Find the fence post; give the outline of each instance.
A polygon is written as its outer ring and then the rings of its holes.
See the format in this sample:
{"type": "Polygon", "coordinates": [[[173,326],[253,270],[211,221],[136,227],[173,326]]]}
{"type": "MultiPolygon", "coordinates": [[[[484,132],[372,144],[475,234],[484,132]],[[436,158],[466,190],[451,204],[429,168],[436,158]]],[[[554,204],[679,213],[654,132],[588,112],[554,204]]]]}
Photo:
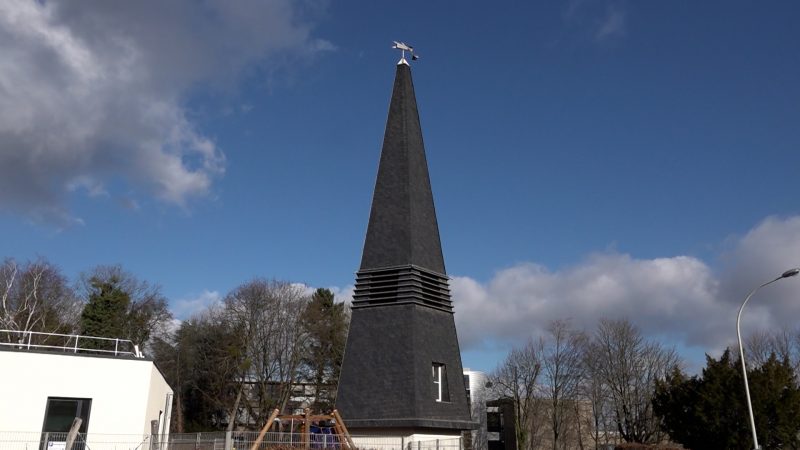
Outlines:
{"type": "Polygon", "coordinates": [[[232,431],[226,431],[225,438],[225,450],[232,450],[232,431]]]}
{"type": "Polygon", "coordinates": [[[436,441],[436,445],[435,446],[436,450],[439,450],[440,446],[439,448],[439,440],[437,437],[436,441]]]}
{"type": "Polygon", "coordinates": [[[309,407],[304,409],[303,434],[303,444],[304,442],[303,448],[308,449],[310,445],[310,430],[311,426],[310,419],[310,411],[309,407]]]}
{"type": "Polygon", "coordinates": [[[421,450],[421,441],[417,441],[418,445],[417,446],[418,450],[421,450]]]}
{"type": "Polygon", "coordinates": [[[405,450],[405,437],[403,437],[405,436],[401,437],[401,450],[405,450]]]}

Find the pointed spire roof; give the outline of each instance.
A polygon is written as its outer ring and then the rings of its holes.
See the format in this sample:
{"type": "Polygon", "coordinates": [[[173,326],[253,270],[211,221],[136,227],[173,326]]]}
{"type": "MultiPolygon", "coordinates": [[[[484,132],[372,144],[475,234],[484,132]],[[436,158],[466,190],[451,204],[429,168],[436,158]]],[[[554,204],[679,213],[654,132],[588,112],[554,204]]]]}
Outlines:
{"type": "Polygon", "coordinates": [[[462,375],[462,367],[448,280],[445,271],[410,68],[406,62],[400,62],[397,69],[360,271],[356,275],[352,305],[352,314],[336,398],[336,407],[347,421],[348,428],[359,435],[383,435],[406,436],[410,434],[458,435],[461,430],[474,429],[479,424],[472,422],[462,375]],[[439,382],[434,384],[431,377],[433,367],[439,367],[439,382]]]}
{"type": "Polygon", "coordinates": [[[413,84],[409,65],[401,61],[397,66],[392,96],[390,105],[366,238],[362,255],[361,270],[412,265],[442,274],[446,274],[440,240],[413,84]]]}

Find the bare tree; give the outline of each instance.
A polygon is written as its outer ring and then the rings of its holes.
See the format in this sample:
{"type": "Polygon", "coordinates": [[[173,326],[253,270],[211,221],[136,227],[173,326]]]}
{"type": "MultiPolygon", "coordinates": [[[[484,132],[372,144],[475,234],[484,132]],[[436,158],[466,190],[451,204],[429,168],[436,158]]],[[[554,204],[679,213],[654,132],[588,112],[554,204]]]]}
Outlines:
{"type": "Polygon", "coordinates": [[[584,372],[583,359],[586,337],[582,332],[573,329],[567,321],[556,320],[551,322],[548,327],[548,336],[540,340],[540,348],[539,352],[542,357],[543,379],[542,391],[548,403],[546,409],[549,414],[552,448],[574,448],[580,440],[578,435],[573,434],[571,441],[564,439],[568,429],[574,430],[577,419],[576,414],[581,412],[577,406],[579,390],[584,372]]]}
{"type": "Polygon", "coordinates": [[[771,355],[775,355],[778,360],[789,360],[795,370],[800,368],[800,330],[792,332],[788,329],[784,328],[773,331],[761,331],[750,334],[745,340],[744,344],[747,356],[747,364],[753,368],[759,368],[768,361],[771,355]]]}
{"type": "Polygon", "coordinates": [[[584,416],[579,416],[579,426],[588,428],[595,450],[606,448],[608,444],[617,443],[616,434],[612,432],[612,423],[609,411],[609,397],[608,388],[602,377],[602,369],[603,361],[601,356],[594,352],[594,344],[588,340],[584,344],[583,355],[584,375],[580,387],[580,396],[588,406],[590,412],[584,416]]]}
{"type": "Polygon", "coordinates": [[[771,352],[773,352],[772,337],[769,333],[762,331],[757,331],[746,337],[743,344],[748,357],[748,365],[755,367],[759,367],[768,360],[771,352]]]}
{"type": "Polygon", "coordinates": [[[240,411],[244,387],[251,363],[246,354],[246,343],[242,327],[228,319],[222,307],[213,306],[202,313],[184,321],[171,342],[156,339],[157,361],[175,387],[175,399],[176,431],[199,431],[213,428],[220,429],[227,425],[228,429],[232,428],[240,411]]]}
{"type": "Polygon", "coordinates": [[[285,409],[292,394],[293,385],[298,379],[304,341],[304,329],[301,325],[301,318],[309,299],[303,287],[284,282],[256,279],[239,286],[227,295],[224,301],[223,312],[227,321],[241,328],[246,357],[249,362],[248,369],[239,390],[247,388],[245,403],[249,417],[257,423],[262,423],[273,408],[285,409]]]}
{"type": "MultiPolygon", "coordinates": [[[[757,331],[745,337],[743,344],[745,349],[748,367],[755,369],[764,365],[770,358],[774,354],[777,360],[781,361],[785,360],[789,361],[799,381],[800,381],[800,328],[783,328],[776,330],[762,331],[757,331]]],[[[734,353],[738,353],[738,348],[734,345],[729,347],[729,350],[734,353]]]]}
{"type": "Polygon", "coordinates": [[[627,442],[648,443],[659,442],[664,436],[660,426],[660,422],[653,412],[652,403],[656,381],[664,379],[667,374],[681,363],[674,350],[666,348],[654,341],[646,341],[640,331],[627,320],[601,320],[594,336],[590,351],[594,352],[599,356],[598,375],[608,388],[610,404],[618,434],[627,442]]]}
{"type": "Polygon", "coordinates": [[[174,336],[159,336],[155,343],[157,360],[175,387],[175,430],[192,431],[213,429],[260,428],[271,410],[277,407],[283,411],[288,407],[299,377],[306,335],[300,320],[309,300],[304,287],[274,280],[255,279],[240,285],[227,294],[223,302],[183,322],[174,336]]]}
{"type": "MultiPolygon", "coordinates": [[[[79,303],[59,269],[43,259],[18,265],[14,259],[8,258],[0,266],[0,329],[21,332],[71,332],[75,329],[80,311],[79,303]]],[[[6,333],[5,339],[9,342],[15,338],[11,333],[6,333]]]]}
{"type": "Polygon", "coordinates": [[[524,346],[513,348],[505,359],[495,370],[490,377],[495,395],[501,398],[509,398],[513,400],[515,409],[515,428],[518,450],[530,450],[535,448],[534,437],[538,435],[538,431],[541,421],[532,419],[536,412],[537,382],[539,378],[542,366],[542,362],[538,344],[530,338],[524,346]]]}

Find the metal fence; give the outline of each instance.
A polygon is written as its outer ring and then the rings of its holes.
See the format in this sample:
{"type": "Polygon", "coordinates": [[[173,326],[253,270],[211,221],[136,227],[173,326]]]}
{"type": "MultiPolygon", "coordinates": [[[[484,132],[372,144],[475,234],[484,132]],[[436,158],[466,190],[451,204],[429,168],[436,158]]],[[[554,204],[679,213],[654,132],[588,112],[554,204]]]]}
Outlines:
{"type": "MultiPolygon", "coordinates": [[[[79,433],[76,437],[71,450],[151,450],[151,440],[149,435],[123,435],[83,434],[79,433]]],[[[66,450],[67,433],[6,432],[0,432],[0,450],[66,450]]]]}
{"type": "MultiPolygon", "coordinates": [[[[0,450],[249,450],[257,438],[258,432],[229,432],[175,433],[162,437],[158,435],[119,435],[97,434],[78,434],[72,449],[66,449],[67,433],[48,433],[0,432],[0,450]]],[[[406,437],[351,436],[358,450],[462,450],[462,439],[425,439],[406,437]]],[[[291,448],[321,450],[338,450],[344,447],[337,435],[325,433],[311,433],[307,445],[304,439],[304,434],[298,433],[268,432],[264,437],[258,448],[262,450],[278,448],[291,448]]]]}

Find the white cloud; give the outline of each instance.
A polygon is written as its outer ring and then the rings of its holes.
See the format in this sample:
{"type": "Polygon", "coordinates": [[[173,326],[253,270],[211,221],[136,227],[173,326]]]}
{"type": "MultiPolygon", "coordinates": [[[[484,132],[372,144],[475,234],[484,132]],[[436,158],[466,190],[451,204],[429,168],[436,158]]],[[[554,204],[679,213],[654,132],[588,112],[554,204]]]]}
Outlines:
{"type": "Polygon", "coordinates": [[[194,315],[202,312],[213,306],[221,304],[222,300],[222,295],[217,291],[204,290],[198,295],[172,301],[171,310],[176,318],[181,321],[188,319],[194,315]]]}
{"type": "Polygon", "coordinates": [[[225,156],[212,139],[202,133],[190,119],[183,102],[192,89],[211,86],[227,89],[235,85],[246,68],[270,69],[287,60],[286,56],[303,57],[336,48],[331,43],[311,37],[309,21],[302,16],[301,3],[284,0],[222,2],[181,0],[166,2],[146,1],[111,3],[102,0],[75,2],[36,2],[24,0],[0,1],[0,154],[0,208],[21,213],[35,220],[67,224],[74,220],[65,206],[65,197],[72,192],[85,190],[89,196],[108,196],[111,185],[124,184],[182,208],[192,199],[209,195],[215,179],[225,173],[225,156]]]}
{"type": "Polygon", "coordinates": [[[623,0],[568,0],[562,10],[562,19],[567,29],[577,32],[580,36],[589,38],[598,43],[617,37],[625,36],[627,29],[627,9],[623,0]]]}
{"type": "MultiPolygon", "coordinates": [[[[354,288],[353,285],[348,285],[344,287],[333,286],[327,287],[334,295],[334,301],[338,303],[343,302],[349,305],[352,301],[352,297],[354,288]]],[[[293,286],[303,291],[304,295],[311,296],[319,288],[302,283],[292,283],[293,286]]]]}
{"type": "MultiPolygon", "coordinates": [[[[221,305],[224,298],[218,291],[203,290],[200,294],[190,296],[176,300],[171,303],[171,310],[176,319],[176,323],[179,324],[184,320],[188,319],[194,315],[205,311],[211,307],[221,305]]],[[[335,287],[328,288],[334,293],[336,302],[344,302],[348,304],[352,301],[353,286],[349,285],[343,288],[335,287]]],[[[299,290],[305,295],[310,296],[318,289],[303,283],[290,283],[293,288],[299,290]]]]}
{"type": "MultiPolygon", "coordinates": [[[[723,254],[722,261],[723,271],[720,277],[723,286],[720,301],[725,303],[726,307],[737,307],[751,289],[779,275],[788,269],[800,266],[800,215],[786,218],[769,217],[739,239],[735,238],[730,239],[728,251],[723,254]]],[[[743,319],[743,328],[749,319],[750,327],[770,328],[790,326],[794,327],[800,318],[800,277],[796,277],[768,286],[749,303],[747,313],[743,319]]]]}
{"type": "Polygon", "coordinates": [[[317,289],[304,283],[298,283],[294,282],[296,283],[291,283],[291,286],[295,289],[303,293],[302,294],[302,295],[307,296],[311,296],[316,290],[317,289]]]}
{"type": "Polygon", "coordinates": [[[354,291],[354,285],[348,285],[344,287],[339,287],[335,286],[327,288],[334,292],[334,297],[336,302],[343,302],[348,305],[351,305],[352,303],[354,291]]]}
{"type": "Polygon", "coordinates": [[[609,7],[604,18],[601,22],[595,34],[595,39],[599,41],[618,36],[623,36],[626,31],[626,17],[625,12],[614,7],[609,7]]]}
{"type": "MultiPolygon", "coordinates": [[[[731,238],[721,271],[716,274],[708,264],[694,257],[680,256],[652,259],[637,259],[625,254],[605,253],[592,255],[573,267],[558,271],[551,271],[541,265],[523,264],[501,270],[486,284],[467,277],[454,277],[451,284],[461,346],[466,350],[492,346],[498,342],[520,342],[529,336],[542,334],[548,322],[554,319],[571,319],[574,325],[591,331],[599,318],[628,318],[647,334],[684,347],[693,347],[715,352],[735,342],[735,321],[738,307],[750,289],[792,267],[800,265],[800,216],[786,219],[768,218],[740,238],[731,238]]],[[[764,289],[751,303],[743,319],[743,331],[794,325],[800,317],[800,277],[764,289]]]]}

